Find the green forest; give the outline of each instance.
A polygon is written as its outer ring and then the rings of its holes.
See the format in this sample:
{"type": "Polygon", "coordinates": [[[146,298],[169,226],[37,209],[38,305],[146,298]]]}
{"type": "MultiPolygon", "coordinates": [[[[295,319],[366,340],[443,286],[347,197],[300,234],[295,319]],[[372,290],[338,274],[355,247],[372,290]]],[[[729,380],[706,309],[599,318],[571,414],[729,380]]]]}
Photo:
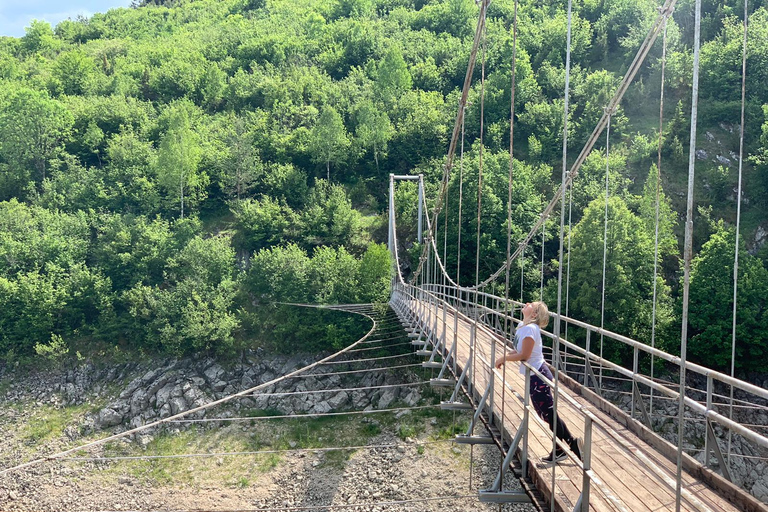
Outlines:
{"type": "MultiPolygon", "coordinates": [[[[275,348],[315,350],[338,345],[345,329],[363,325],[328,313],[299,314],[278,302],[319,304],[387,301],[392,266],[386,246],[389,173],[424,174],[429,205],[434,205],[457,112],[479,10],[472,0],[146,0],[125,8],[57,24],[33,20],[22,38],[0,37],[0,360],[8,362],[101,354],[232,354],[270,339],[275,348]]],[[[574,181],[569,239],[569,316],[597,324],[600,318],[606,168],[609,184],[605,327],[649,343],[652,323],[657,148],[661,141],[661,209],[656,340],[666,351],[678,352],[681,323],[681,259],[688,167],[693,50],[693,0],[680,0],[668,25],[664,88],[663,135],[658,137],[663,44],[661,36],[611,121],[609,157],[604,135],[574,181]]],[[[740,114],[743,3],[703,0],[701,55],[689,352],[691,359],[719,369],[730,367],[740,114]]],[[[505,259],[514,0],[493,0],[488,11],[486,42],[476,65],[462,144],[449,187],[446,232],[437,231],[438,246],[447,245],[447,268],[466,284],[475,284],[477,179],[483,162],[480,281],[497,269],[505,259]],[[463,189],[461,249],[457,248],[459,174],[463,189]]],[[[561,182],[567,2],[520,0],[517,41],[512,214],[513,247],[529,230],[561,182]]],[[[736,364],[740,372],[768,371],[768,249],[764,249],[768,187],[768,6],[750,1],[736,364]]],[[[568,128],[568,162],[573,161],[597,123],[658,12],[651,0],[583,0],[574,2],[568,128]]],[[[511,290],[523,288],[525,300],[556,297],[559,218],[552,217],[512,276],[511,290]]],[[[416,188],[407,182],[397,187],[398,234],[415,269],[416,188]]]]}

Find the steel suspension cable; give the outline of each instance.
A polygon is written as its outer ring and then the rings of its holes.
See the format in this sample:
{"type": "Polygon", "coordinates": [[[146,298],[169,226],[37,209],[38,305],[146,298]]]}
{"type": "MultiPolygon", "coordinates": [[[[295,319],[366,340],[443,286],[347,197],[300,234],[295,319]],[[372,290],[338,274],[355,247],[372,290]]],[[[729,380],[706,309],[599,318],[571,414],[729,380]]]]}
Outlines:
{"type": "Polygon", "coordinates": [[[246,395],[249,397],[282,397],[313,394],[334,393],[379,389],[410,387],[419,386],[429,384],[429,381],[418,381],[409,383],[359,387],[323,389],[301,391],[262,393],[255,393],[251,395],[246,395]]]}
{"type": "Polygon", "coordinates": [[[417,410],[440,408],[440,405],[425,405],[420,406],[392,408],[363,410],[358,410],[337,412],[317,413],[291,414],[268,416],[237,417],[201,418],[177,419],[166,422],[179,424],[190,423],[236,422],[245,421],[263,421],[279,419],[309,418],[362,415],[417,410]]]}
{"type": "MultiPolygon", "coordinates": [[[[559,352],[561,321],[561,305],[564,250],[565,196],[567,181],[567,157],[568,127],[567,123],[569,110],[571,53],[572,5],[572,0],[568,0],[567,25],[566,52],[563,123],[562,172],[560,192],[561,196],[560,200],[561,210],[560,216],[558,281],[557,286],[557,313],[554,332],[553,347],[554,384],[552,434],[552,456],[554,462],[557,452],[557,430],[559,391],[559,352]]],[[[552,465],[551,488],[556,490],[556,464],[552,465]]],[[[555,512],[556,499],[551,499],[550,511],[555,512]]]]}
{"type": "MultiPolygon", "coordinates": [[[[655,202],[655,232],[654,245],[655,249],[654,256],[653,291],[651,343],[651,347],[655,349],[656,314],[657,308],[657,280],[659,261],[659,242],[660,208],[661,172],[663,133],[664,87],[665,83],[666,54],[667,48],[667,35],[668,21],[665,17],[663,28],[661,70],[660,100],[659,117],[659,128],[657,158],[655,202]]],[[[653,407],[654,389],[650,387],[650,395],[649,410],[651,417],[653,413],[653,407]]],[[[652,380],[654,377],[654,357],[651,355],[650,374],[652,380]]]]}
{"type": "Polygon", "coordinates": [[[682,463],[683,453],[682,449],[684,432],[685,384],[687,353],[688,319],[690,279],[692,252],[693,220],[693,203],[695,163],[699,76],[700,44],[701,7],[701,0],[695,0],[694,46],[693,61],[691,121],[689,148],[688,181],[684,252],[684,274],[682,316],[679,398],[678,407],[679,418],[678,423],[678,445],[676,483],[676,512],[680,512],[681,506],[682,480],[682,463]]]}
{"type": "MultiPolygon", "coordinates": [[[[740,117],[740,131],[737,200],[737,210],[735,234],[735,245],[733,279],[733,301],[732,324],[731,369],[731,377],[735,376],[736,341],[737,303],[739,251],[739,244],[741,209],[742,181],[745,117],[746,72],[747,54],[748,14],[748,0],[744,0],[744,8],[742,58],[741,108],[740,117]]],[[[729,428],[728,434],[727,453],[727,461],[730,465],[732,438],[732,432],[729,428]]],[[[733,402],[734,390],[732,384],[730,390],[731,407],[729,411],[729,420],[733,415],[733,402]]]]}

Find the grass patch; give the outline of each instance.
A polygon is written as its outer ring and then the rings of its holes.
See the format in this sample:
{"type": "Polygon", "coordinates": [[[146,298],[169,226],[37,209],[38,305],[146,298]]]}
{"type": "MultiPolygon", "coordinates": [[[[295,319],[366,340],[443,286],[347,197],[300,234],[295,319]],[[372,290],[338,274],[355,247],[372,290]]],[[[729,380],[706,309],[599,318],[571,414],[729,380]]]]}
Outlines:
{"type": "MultiPolygon", "coordinates": [[[[381,432],[380,424],[367,418],[351,417],[319,417],[315,418],[282,418],[266,421],[254,421],[251,426],[240,424],[214,428],[194,426],[182,431],[175,430],[160,433],[144,447],[123,440],[105,444],[104,451],[105,456],[147,455],[158,456],[198,453],[249,452],[265,450],[316,449],[343,446],[365,445],[373,437],[381,432]]],[[[106,478],[128,476],[146,485],[171,485],[186,484],[193,487],[215,484],[236,488],[250,487],[253,475],[272,471],[284,462],[286,455],[280,452],[243,455],[118,461],[106,464],[103,473],[106,478]]],[[[354,450],[332,450],[324,453],[320,467],[344,468],[354,450]]],[[[244,413],[255,418],[279,415],[277,410],[252,410],[244,413]]]]}
{"type": "Polygon", "coordinates": [[[5,395],[10,389],[11,384],[11,380],[9,377],[5,377],[1,379],[0,380],[0,396],[5,395]]]}
{"type": "Polygon", "coordinates": [[[319,467],[327,467],[337,469],[343,469],[354,451],[352,450],[335,450],[333,451],[326,452],[322,462],[319,467]]]}
{"type": "Polygon", "coordinates": [[[35,411],[22,431],[22,438],[30,442],[37,443],[51,439],[60,437],[63,433],[65,428],[75,422],[75,419],[81,417],[92,409],[87,405],[80,405],[71,407],[57,408],[50,406],[45,406],[35,411]]]}

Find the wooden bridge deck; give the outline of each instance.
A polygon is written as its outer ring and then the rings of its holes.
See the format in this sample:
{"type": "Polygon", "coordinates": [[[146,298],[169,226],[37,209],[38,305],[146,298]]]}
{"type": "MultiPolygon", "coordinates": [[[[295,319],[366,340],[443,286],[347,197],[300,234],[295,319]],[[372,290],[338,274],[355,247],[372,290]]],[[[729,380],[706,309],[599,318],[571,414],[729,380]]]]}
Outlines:
{"type": "MultiPolygon", "coordinates": [[[[560,393],[569,395],[599,418],[592,427],[592,471],[614,498],[613,503],[593,481],[590,497],[590,510],[597,512],[620,510],[645,511],[675,510],[676,463],[671,461],[609,415],[593,407],[590,401],[560,385],[560,393]]],[[[523,417],[523,402],[513,391],[523,395],[525,376],[519,373],[518,363],[507,363],[506,370],[495,370],[494,411],[501,418],[502,401],[504,405],[503,425],[510,438],[514,437],[523,417]],[[507,386],[501,385],[504,376],[507,386]]],[[[551,432],[531,419],[528,438],[529,476],[548,501],[552,495],[552,469],[540,460],[552,450],[551,432]]],[[[718,512],[739,511],[743,508],[733,504],[698,479],[684,471],[681,510],[718,512]]],[[[583,472],[569,457],[557,464],[555,471],[557,510],[572,511],[581,492],[583,472]]],[[[496,355],[501,355],[504,349],[499,339],[486,328],[478,324],[474,381],[478,395],[482,394],[487,385],[492,343],[496,342],[496,355]]],[[[584,415],[561,397],[558,403],[558,412],[574,435],[584,437],[584,415]]],[[[458,323],[458,348],[457,361],[460,373],[470,357],[470,323],[460,317],[458,323]]],[[[438,311],[437,340],[441,337],[445,328],[447,350],[452,346],[454,333],[454,318],[450,308],[446,312],[444,327],[442,309],[438,311]]],[[[405,306],[413,308],[418,302],[405,300],[405,306]]]]}

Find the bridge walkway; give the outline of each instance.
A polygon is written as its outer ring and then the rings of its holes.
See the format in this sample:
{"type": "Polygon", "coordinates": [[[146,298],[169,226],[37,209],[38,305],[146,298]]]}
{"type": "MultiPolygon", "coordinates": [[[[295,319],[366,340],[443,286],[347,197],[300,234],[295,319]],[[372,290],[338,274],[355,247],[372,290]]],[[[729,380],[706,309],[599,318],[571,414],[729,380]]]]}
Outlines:
{"type": "MultiPolygon", "coordinates": [[[[590,510],[597,512],[620,510],[652,512],[675,509],[677,466],[621,423],[595,407],[584,397],[568,389],[560,383],[560,393],[569,395],[598,418],[592,427],[591,467],[594,477],[590,498],[590,510]]],[[[517,363],[507,363],[506,370],[493,370],[495,381],[493,406],[494,414],[500,419],[502,400],[504,404],[503,424],[509,440],[514,437],[523,419],[524,407],[522,398],[525,388],[524,375],[520,374],[517,363]],[[506,378],[506,387],[502,386],[502,378],[506,378]]],[[[552,467],[544,464],[541,459],[552,450],[551,432],[531,419],[528,437],[528,476],[548,501],[552,495],[552,467]]],[[[681,510],[691,511],[736,512],[743,509],[733,504],[691,474],[684,472],[681,510]]],[[[582,489],[583,470],[570,458],[557,463],[555,481],[556,510],[573,511],[582,489]]],[[[478,400],[488,385],[492,343],[496,343],[496,356],[502,355],[504,349],[500,338],[478,322],[476,339],[475,368],[471,380],[478,400]]],[[[471,322],[459,314],[457,344],[457,362],[459,375],[470,359],[471,322]]],[[[558,412],[574,435],[584,437],[585,415],[561,397],[558,402],[558,412]]],[[[451,307],[446,308],[443,324],[443,304],[437,310],[436,339],[446,339],[446,352],[450,349],[454,338],[454,313],[451,307]]],[[[418,301],[414,299],[401,299],[407,309],[418,315],[420,310],[418,301]]],[[[426,312],[421,312],[421,321],[426,322],[426,312]]],[[[434,326],[434,305],[431,325],[434,326]]]]}

